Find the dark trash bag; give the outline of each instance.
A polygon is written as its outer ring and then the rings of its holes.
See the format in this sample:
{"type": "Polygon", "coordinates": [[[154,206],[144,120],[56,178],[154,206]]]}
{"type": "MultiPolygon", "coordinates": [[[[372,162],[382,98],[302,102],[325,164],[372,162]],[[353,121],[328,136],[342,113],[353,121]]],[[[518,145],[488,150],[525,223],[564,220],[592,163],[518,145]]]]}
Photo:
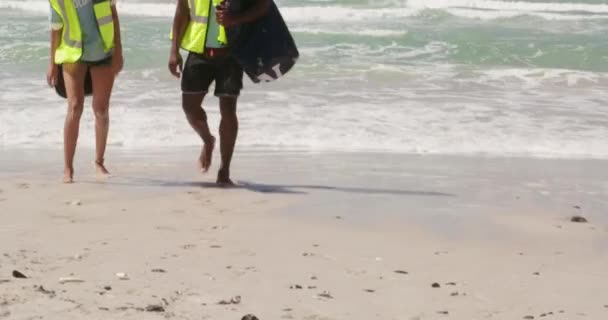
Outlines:
{"type": "MultiPolygon", "coordinates": [[[[65,88],[65,84],[63,74],[63,70],[62,65],[59,65],[59,70],[57,80],[55,86],[55,91],[60,97],[67,98],[67,93],[65,88]]],[[[89,68],[87,68],[85,79],[84,88],[85,92],[85,96],[89,96],[93,93],[91,73],[89,68]]]]}

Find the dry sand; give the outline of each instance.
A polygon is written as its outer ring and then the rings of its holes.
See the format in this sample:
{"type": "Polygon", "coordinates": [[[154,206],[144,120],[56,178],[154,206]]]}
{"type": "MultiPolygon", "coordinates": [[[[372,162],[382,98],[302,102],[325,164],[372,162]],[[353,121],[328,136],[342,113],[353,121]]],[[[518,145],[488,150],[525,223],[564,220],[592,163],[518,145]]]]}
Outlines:
{"type": "MultiPolygon", "coordinates": [[[[577,161],[404,156],[371,154],[312,154],[240,153],[233,173],[243,187],[229,190],[213,188],[213,175],[203,176],[195,171],[195,151],[118,155],[108,162],[115,175],[107,181],[95,181],[90,166],[80,165],[74,185],[60,185],[60,155],[43,151],[2,151],[0,173],[0,319],[238,319],[250,312],[262,319],[465,319],[608,319],[608,177],[606,161],[577,161]],[[583,215],[589,223],[569,222],[572,215],[583,215]],[[14,278],[12,271],[19,270],[27,279],[14,278]]],[[[85,154],[79,163],[88,163],[85,154]]]]}

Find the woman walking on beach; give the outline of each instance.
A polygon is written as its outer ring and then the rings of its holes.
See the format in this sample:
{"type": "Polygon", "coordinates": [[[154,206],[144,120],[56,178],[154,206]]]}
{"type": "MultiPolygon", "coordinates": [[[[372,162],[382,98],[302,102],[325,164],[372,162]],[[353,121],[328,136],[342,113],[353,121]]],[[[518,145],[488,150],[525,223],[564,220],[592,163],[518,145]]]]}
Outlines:
{"type": "Polygon", "coordinates": [[[98,175],[103,176],[110,175],[104,164],[104,159],[109,127],[109,104],[115,77],[122,70],[123,62],[119,20],[116,8],[116,0],[49,0],[51,7],[51,40],[50,61],[47,73],[48,86],[55,86],[60,70],[63,74],[67,97],[68,109],[64,127],[64,183],[72,183],[74,174],[73,162],[78,138],[80,119],[83,111],[85,92],[84,85],[87,72],[91,74],[93,94],[93,109],[95,117],[96,150],[95,165],[98,175]]]}

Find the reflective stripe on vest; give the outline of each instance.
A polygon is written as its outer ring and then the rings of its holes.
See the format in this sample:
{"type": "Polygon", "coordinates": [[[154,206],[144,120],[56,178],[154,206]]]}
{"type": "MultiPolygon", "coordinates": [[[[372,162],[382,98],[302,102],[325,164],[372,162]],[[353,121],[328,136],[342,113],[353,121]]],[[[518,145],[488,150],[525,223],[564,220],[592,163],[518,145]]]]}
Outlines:
{"type": "MultiPolygon", "coordinates": [[[[64,22],[64,26],[63,39],[64,43],[68,46],[76,48],[82,48],[82,41],[78,40],[73,40],[69,37],[71,36],[70,27],[73,24],[68,21],[70,16],[67,12],[65,2],[66,1],[61,0],[57,1],[53,1],[58,3],[60,10],[61,17],[64,22]]],[[[81,31],[78,26],[77,31],[77,37],[81,39],[81,31]]]]}
{"type": "MultiPolygon", "coordinates": [[[[63,22],[63,29],[61,42],[55,53],[55,64],[72,63],[79,61],[82,55],[82,33],[76,9],[72,0],[50,0],[52,8],[58,12],[63,22]]],[[[93,0],[95,14],[101,37],[104,43],[104,48],[107,53],[114,47],[114,27],[110,0],[93,0]]]]}
{"type": "Polygon", "coordinates": [[[94,0],[94,9],[97,22],[100,33],[104,43],[105,52],[109,52],[114,46],[114,26],[111,6],[110,4],[110,0],[104,0],[98,1],[94,0]]]}
{"type": "MultiPolygon", "coordinates": [[[[204,51],[208,29],[210,5],[218,6],[224,0],[188,0],[190,20],[185,32],[181,40],[181,47],[188,51],[202,54],[204,51]]],[[[223,44],[228,44],[224,27],[219,25],[218,41],[223,44]]]]}

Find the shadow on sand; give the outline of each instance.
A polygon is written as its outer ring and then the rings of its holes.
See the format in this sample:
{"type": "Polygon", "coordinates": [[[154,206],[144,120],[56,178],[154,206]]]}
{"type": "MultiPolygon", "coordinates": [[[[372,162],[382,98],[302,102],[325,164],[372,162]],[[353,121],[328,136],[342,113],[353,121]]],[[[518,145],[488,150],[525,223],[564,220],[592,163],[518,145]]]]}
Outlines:
{"type": "Polygon", "coordinates": [[[354,187],[336,186],[297,184],[266,184],[243,181],[238,181],[236,186],[228,187],[224,187],[211,182],[191,181],[177,181],[153,179],[134,177],[125,177],[130,182],[106,181],[105,183],[118,185],[139,186],[178,187],[191,187],[246,190],[252,192],[274,194],[307,194],[311,191],[325,191],[374,195],[423,196],[450,197],[454,197],[454,194],[430,191],[406,190],[383,188],[354,187]]]}

